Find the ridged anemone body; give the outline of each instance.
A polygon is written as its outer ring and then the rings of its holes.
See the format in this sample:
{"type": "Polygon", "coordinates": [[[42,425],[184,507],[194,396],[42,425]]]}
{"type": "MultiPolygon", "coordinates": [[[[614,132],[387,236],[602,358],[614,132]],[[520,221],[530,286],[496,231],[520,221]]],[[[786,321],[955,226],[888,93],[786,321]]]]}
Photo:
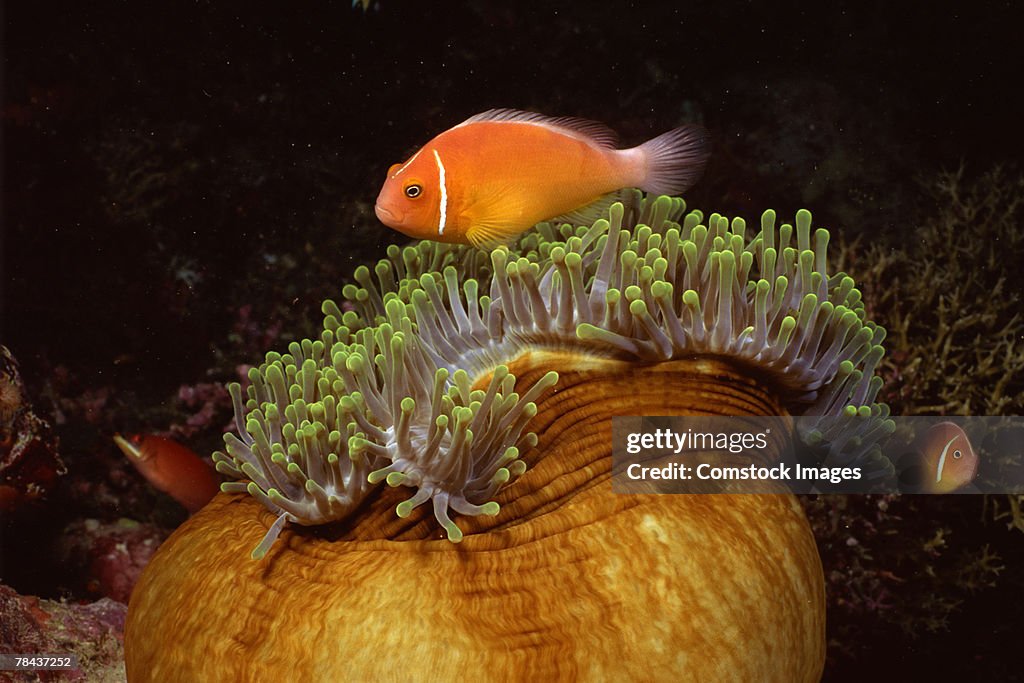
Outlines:
{"type": "Polygon", "coordinates": [[[813,681],[820,677],[824,661],[824,583],[815,544],[797,498],[790,495],[622,495],[611,493],[611,417],[631,415],[819,415],[815,429],[796,438],[827,445],[824,462],[863,462],[869,471],[887,472],[871,445],[886,429],[887,408],[874,402],[881,382],[873,376],[884,331],[867,321],[852,279],[826,271],[827,231],[811,232],[809,213],[779,227],[769,211],[752,239],[741,220],[685,212],[682,200],[636,194],[591,226],[542,226],[494,253],[426,242],[389,252],[372,273],[363,267],[343,293],[354,311],[326,301],[323,335],[272,354],[251,374],[246,396],[234,385],[237,430],[215,457],[220,471],[236,480],[162,545],[133,592],[125,638],[129,680],[702,680],[813,681]]]}

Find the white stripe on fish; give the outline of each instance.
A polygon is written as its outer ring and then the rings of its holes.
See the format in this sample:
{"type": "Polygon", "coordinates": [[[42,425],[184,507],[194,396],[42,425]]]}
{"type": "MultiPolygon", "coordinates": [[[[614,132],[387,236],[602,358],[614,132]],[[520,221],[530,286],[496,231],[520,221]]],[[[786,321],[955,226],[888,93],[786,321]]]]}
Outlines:
{"type": "Polygon", "coordinates": [[[437,151],[433,150],[439,173],[440,200],[439,204],[440,214],[438,229],[438,235],[443,235],[446,223],[447,204],[448,202],[445,178],[445,168],[437,151]]]}
{"type": "Polygon", "coordinates": [[[396,177],[404,171],[418,156],[422,150],[421,148],[403,165],[395,172],[392,178],[396,177]]]}
{"type": "Polygon", "coordinates": [[[955,436],[949,440],[943,449],[938,462],[937,471],[935,482],[939,483],[941,480],[945,459],[950,447],[959,436],[955,436]]]}

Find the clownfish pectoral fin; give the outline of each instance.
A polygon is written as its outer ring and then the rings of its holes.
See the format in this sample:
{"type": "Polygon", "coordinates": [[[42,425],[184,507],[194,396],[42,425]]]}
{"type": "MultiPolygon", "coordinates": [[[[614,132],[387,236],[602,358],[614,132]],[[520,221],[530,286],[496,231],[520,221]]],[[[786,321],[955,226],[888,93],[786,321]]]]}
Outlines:
{"type": "Polygon", "coordinates": [[[483,224],[475,224],[466,231],[466,237],[470,244],[479,249],[487,251],[491,251],[502,246],[507,246],[524,230],[506,226],[483,224]]]}
{"type": "Polygon", "coordinates": [[[604,195],[592,202],[567,213],[547,219],[554,224],[568,223],[574,226],[590,226],[600,218],[607,216],[610,207],[616,202],[626,200],[627,194],[633,191],[627,187],[604,195]]]}

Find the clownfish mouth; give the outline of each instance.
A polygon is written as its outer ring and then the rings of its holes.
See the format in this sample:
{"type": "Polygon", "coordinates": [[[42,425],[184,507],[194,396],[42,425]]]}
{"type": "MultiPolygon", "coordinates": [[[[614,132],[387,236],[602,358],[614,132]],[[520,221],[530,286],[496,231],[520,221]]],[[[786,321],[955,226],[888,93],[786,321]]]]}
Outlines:
{"type": "Polygon", "coordinates": [[[401,223],[401,217],[379,203],[375,204],[375,213],[379,220],[383,223],[390,226],[401,223]]]}

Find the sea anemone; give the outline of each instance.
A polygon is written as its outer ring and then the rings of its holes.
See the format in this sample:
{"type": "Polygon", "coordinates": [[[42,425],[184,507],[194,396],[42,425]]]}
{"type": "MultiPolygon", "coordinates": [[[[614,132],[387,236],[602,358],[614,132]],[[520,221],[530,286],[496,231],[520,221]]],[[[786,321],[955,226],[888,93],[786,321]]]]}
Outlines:
{"type": "Polygon", "coordinates": [[[343,294],[356,309],[345,313],[328,300],[321,338],[292,344],[251,371],[247,399],[232,385],[238,432],[215,457],[219,471],[238,479],[161,547],[133,594],[126,638],[128,675],[157,680],[347,677],[430,678],[713,678],[817,680],[824,658],[824,582],[814,543],[799,504],[786,495],[711,496],[615,495],[609,489],[611,416],[637,414],[818,415],[799,436],[817,447],[821,462],[861,462],[875,477],[892,471],[873,445],[889,428],[887,408],[875,402],[884,331],[868,321],[851,278],[826,272],[827,231],[812,229],[808,211],[778,228],[770,210],[751,239],[742,220],[685,211],[683,200],[634,194],[591,226],[544,225],[487,256],[473,249],[426,242],[390,250],[373,272],[361,267],[343,294]],[[255,543],[259,527],[264,535],[249,558],[238,545],[255,543]]]}

